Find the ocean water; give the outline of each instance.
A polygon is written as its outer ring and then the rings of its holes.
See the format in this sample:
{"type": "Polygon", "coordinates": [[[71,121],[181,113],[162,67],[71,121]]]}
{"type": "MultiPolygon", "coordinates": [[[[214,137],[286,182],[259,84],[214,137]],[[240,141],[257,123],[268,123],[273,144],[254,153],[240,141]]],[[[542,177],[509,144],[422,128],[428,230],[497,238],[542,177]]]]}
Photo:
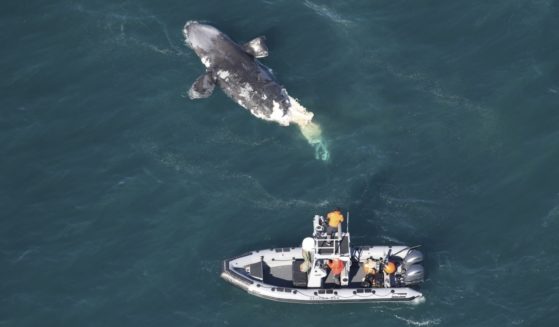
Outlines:
{"type": "Polygon", "coordinates": [[[2,2],[0,13],[0,213],[0,326],[557,326],[559,319],[559,2],[550,0],[444,1],[144,1],[21,1],[2,2]],[[253,249],[297,245],[311,230],[311,217],[337,206],[351,212],[352,241],[356,244],[421,244],[426,257],[427,279],[422,289],[427,300],[418,305],[391,304],[299,305],[272,302],[251,296],[219,279],[221,260],[253,249]],[[295,126],[284,127],[255,118],[217,90],[209,99],[190,101],[185,92],[204,69],[199,59],[184,43],[182,28],[186,20],[206,20],[240,42],[265,34],[271,55],[261,60],[294,97],[314,114],[330,153],[328,161],[320,160],[295,126]]]}

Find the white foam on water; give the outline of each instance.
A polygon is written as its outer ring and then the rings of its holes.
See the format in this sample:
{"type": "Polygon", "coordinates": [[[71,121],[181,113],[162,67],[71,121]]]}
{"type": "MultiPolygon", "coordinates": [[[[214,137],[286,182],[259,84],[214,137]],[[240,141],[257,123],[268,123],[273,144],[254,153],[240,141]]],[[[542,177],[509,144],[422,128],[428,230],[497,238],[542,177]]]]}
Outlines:
{"type": "Polygon", "coordinates": [[[336,23],[344,25],[348,25],[351,24],[351,21],[343,17],[334,10],[324,5],[320,5],[312,2],[308,0],[306,0],[304,3],[305,6],[311,9],[317,14],[321,16],[325,17],[336,23]]]}
{"type": "Polygon", "coordinates": [[[552,223],[555,221],[559,220],[559,205],[552,208],[543,219],[542,222],[542,227],[546,228],[552,223]]]}
{"type": "Polygon", "coordinates": [[[420,296],[422,297],[418,297],[414,299],[410,302],[410,304],[415,305],[420,305],[426,302],[426,300],[425,296],[420,296]]]}
{"type": "Polygon", "coordinates": [[[407,325],[418,326],[426,326],[437,325],[441,323],[441,320],[439,319],[434,319],[422,321],[417,321],[410,319],[405,318],[397,315],[393,315],[398,319],[404,321],[407,325]]]}

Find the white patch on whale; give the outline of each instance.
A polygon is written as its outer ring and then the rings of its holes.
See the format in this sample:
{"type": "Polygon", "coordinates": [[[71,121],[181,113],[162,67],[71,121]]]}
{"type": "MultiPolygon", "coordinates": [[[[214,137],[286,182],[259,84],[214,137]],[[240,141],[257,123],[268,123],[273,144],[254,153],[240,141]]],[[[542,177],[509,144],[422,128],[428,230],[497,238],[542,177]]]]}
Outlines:
{"type": "Polygon", "coordinates": [[[290,105],[288,113],[291,121],[296,123],[300,125],[305,125],[311,122],[314,115],[313,113],[309,111],[304,107],[295,99],[290,96],[289,95],[290,105]]]}
{"type": "Polygon", "coordinates": [[[246,100],[249,104],[251,101],[251,95],[253,94],[254,90],[249,83],[246,83],[241,86],[240,87],[238,91],[238,96],[242,99],[246,100]]]}
{"type": "Polygon", "coordinates": [[[217,76],[222,79],[224,80],[228,80],[227,79],[230,75],[231,74],[227,71],[223,70],[220,70],[217,72],[217,76]]]}
{"type": "Polygon", "coordinates": [[[205,67],[206,66],[208,69],[211,65],[211,62],[208,56],[204,56],[200,58],[202,59],[201,60],[205,67]]]}
{"type": "Polygon", "coordinates": [[[273,101],[272,104],[273,102],[272,112],[269,119],[278,123],[283,126],[289,126],[291,120],[289,115],[285,114],[279,102],[273,101]]]}

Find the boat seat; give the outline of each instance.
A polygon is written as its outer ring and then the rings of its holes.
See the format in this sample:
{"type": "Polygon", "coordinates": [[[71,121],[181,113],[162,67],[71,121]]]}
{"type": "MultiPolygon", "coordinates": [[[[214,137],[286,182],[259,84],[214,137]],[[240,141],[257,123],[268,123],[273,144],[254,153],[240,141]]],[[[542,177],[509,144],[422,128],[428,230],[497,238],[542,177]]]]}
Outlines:
{"type": "Polygon", "coordinates": [[[340,254],[343,255],[348,255],[350,251],[349,246],[349,239],[347,236],[343,236],[342,241],[341,239],[340,250],[340,254]]]}
{"type": "Polygon", "coordinates": [[[248,272],[252,277],[261,281],[263,281],[264,275],[264,262],[262,261],[248,265],[248,272]]]}
{"type": "Polygon", "coordinates": [[[301,272],[300,267],[304,260],[300,259],[292,261],[292,281],[294,286],[297,287],[307,287],[308,277],[307,272],[301,272]]]}

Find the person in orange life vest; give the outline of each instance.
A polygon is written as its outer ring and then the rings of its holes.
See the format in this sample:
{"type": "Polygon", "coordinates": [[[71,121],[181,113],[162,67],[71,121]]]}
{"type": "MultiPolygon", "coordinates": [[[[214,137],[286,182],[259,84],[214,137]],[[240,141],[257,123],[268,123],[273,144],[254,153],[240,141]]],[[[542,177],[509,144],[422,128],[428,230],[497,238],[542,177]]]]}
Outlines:
{"type": "Polygon", "coordinates": [[[333,211],[328,213],[327,216],[328,225],[326,229],[326,233],[331,237],[338,231],[338,226],[344,221],[344,217],[341,212],[339,208],[338,208],[333,211]]]}
{"type": "Polygon", "coordinates": [[[328,267],[331,269],[334,279],[337,284],[340,284],[340,276],[344,268],[344,262],[338,259],[331,260],[330,258],[327,263],[328,267]]]}

